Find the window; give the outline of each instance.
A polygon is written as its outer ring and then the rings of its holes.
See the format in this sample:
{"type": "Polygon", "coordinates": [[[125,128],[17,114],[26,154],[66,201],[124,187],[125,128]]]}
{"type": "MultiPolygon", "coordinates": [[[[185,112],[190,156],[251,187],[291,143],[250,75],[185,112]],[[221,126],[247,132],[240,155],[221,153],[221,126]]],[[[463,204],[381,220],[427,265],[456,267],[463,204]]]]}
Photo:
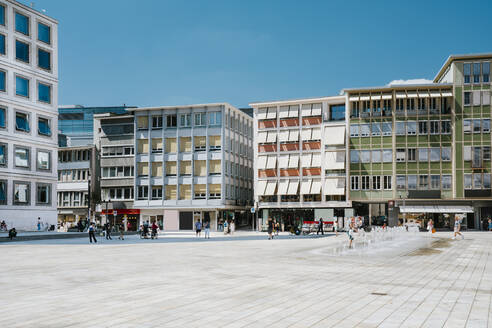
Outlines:
{"type": "Polygon", "coordinates": [[[384,176],[383,179],[383,184],[384,182],[383,186],[384,190],[391,190],[392,188],[392,176],[384,176]]]}
{"type": "Polygon", "coordinates": [[[442,178],[441,182],[442,184],[442,188],[443,190],[447,190],[451,189],[452,177],[451,175],[443,175],[442,178]]]}
{"type": "Polygon", "coordinates": [[[473,124],[473,133],[480,133],[481,131],[481,120],[479,119],[474,119],[472,120],[473,124]]]}
{"type": "Polygon", "coordinates": [[[7,181],[5,180],[0,180],[0,205],[6,205],[7,203],[7,181]]]}
{"type": "Polygon", "coordinates": [[[50,158],[51,153],[48,151],[44,151],[38,150],[37,153],[37,169],[40,170],[51,170],[51,162],[50,158]]]}
{"type": "Polygon", "coordinates": [[[428,160],[428,149],[426,148],[418,148],[418,160],[421,162],[427,162],[428,160]]]}
{"type": "Polygon", "coordinates": [[[440,133],[439,126],[440,121],[430,121],[429,124],[429,130],[431,135],[436,135],[440,133]]]}
{"type": "Polygon", "coordinates": [[[482,181],[482,174],[480,173],[474,173],[473,176],[473,189],[482,189],[483,186],[482,181]]]}
{"type": "Polygon", "coordinates": [[[371,135],[374,136],[380,136],[381,134],[381,123],[377,122],[373,122],[371,126],[371,135]]]}
{"type": "Polygon", "coordinates": [[[428,175],[419,175],[419,189],[422,190],[427,190],[429,186],[428,185],[428,175]]]}
{"type": "Polygon", "coordinates": [[[482,65],[482,82],[485,83],[489,83],[490,81],[490,62],[483,62],[482,65]]]}
{"type": "Polygon", "coordinates": [[[166,118],[166,126],[169,127],[176,127],[177,125],[177,116],[175,115],[167,115],[166,118]]]}
{"type": "Polygon", "coordinates": [[[351,163],[359,163],[360,161],[360,154],[359,150],[350,150],[350,159],[351,163]]]}
{"type": "Polygon", "coordinates": [[[467,189],[472,189],[472,174],[464,174],[464,188],[467,189]]]}
{"type": "Polygon", "coordinates": [[[471,105],[471,94],[473,93],[469,92],[464,92],[464,105],[467,106],[471,105]]]}
{"type": "Polygon", "coordinates": [[[37,191],[36,204],[39,205],[50,205],[51,201],[51,185],[49,184],[43,184],[39,183],[38,185],[37,183],[37,191]]]}
{"type": "Polygon", "coordinates": [[[38,40],[48,44],[52,43],[51,42],[51,30],[50,26],[38,22],[38,40]]]}
{"type": "Polygon", "coordinates": [[[392,149],[383,149],[383,162],[388,163],[392,162],[393,160],[392,149]]]}
{"type": "Polygon", "coordinates": [[[152,116],[152,128],[154,129],[158,129],[162,128],[163,124],[163,120],[162,116],[152,116]]]}
{"type": "Polygon", "coordinates": [[[359,117],[359,102],[351,102],[352,107],[351,112],[351,117],[353,118],[355,117],[359,117]]]}
{"type": "Polygon", "coordinates": [[[350,137],[359,137],[359,125],[357,124],[354,124],[350,125],[350,137]]]}
{"type": "Polygon", "coordinates": [[[407,121],[407,135],[416,135],[417,126],[415,121],[407,121]]]}
{"type": "Polygon", "coordinates": [[[370,135],[370,125],[368,124],[361,124],[360,127],[360,136],[363,137],[369,137],[370,135]]]}
{"type": "Polygon", "coordinates": [[[476,83],[480,83],[480,65],[481,67],[480,63],[473,63],[473,82],[476,83]]]}
{"type": "Polygon", "coordinates": [[[411,98],[409,99],[407,99],[407,111],[414,111],[415,109],[415,99],[411,98]]]}
{"type": "Polygon", "coordinates": [[[428,122],[426,121],[419,121],[419,135],[426,135],[428,132],[428,122]]]}
{"type": "Polygon", "coordinates": [[[406,151],[405,149],[396,149],[396,161],[399,162],[403,162],[405,161],[405,157],[406,151]]]}
{"type": "Polygon", "coordinates": [[[469,83],[470,83],[471,68],[471,64],[470,63],[466,63],[463,65],[464,83],[468,84],[469,83]]]}
{"type": "Polygon", "coordinates": [[[370,151],[372,152],[372,162],[375,163],[380,163],[381,161],[381,150],[377,149],[379,150],[374,150],[370,151]]]}
{"type": "Polygon", "coordinates": [[[29,97],[29,80],[25,78],[18,76],[16,76],[16,95],[22,96],[25,97],[29,97]]]}
{"type": "Polygon", "coordinates": [[[0,143],[0,166],[2,167],[6,167],[8,162],[7,163],[8,145],[6,145],[8,144],[0,143]]]}
{"type": "Polygon", "coordinates": [[[416,190],[417,188],[417,176],[415,175],[408,175],[407,177],[408,189],[411,190],[416,190]]]}
{"type": "Polygon", "coordinates": [[[0,91],[6,92],[6,75],[5,71],[1,70],[0,71],[0,91]]]}
{"type": "Polygon", "coordinates": [[[40,82],[38,82],[38,100],[42,102],[50,104],[51,102],[51,86],[40,82]]]}
{"type": "Polygon", "coordinates": [[[29,57],[30,47],[28,43],[25,43],[18,40],[16,40],[16,59],[22,61],[26,63],[29,63],[30,59],[29,57]]]}
{"type": "Polygon", "coordinates": [[[471,120],[467,119],[466,119],[464,120],[463,121],[463,127],[464,133],[471,133],[471,120]]]}
{"type": "Polygon", "coordinates": [[[351,190],[359,190],[359,176],[351,176],[351,190]]]}
{"type": "Polygon", "coordinates": [[[16,31],[26,35],[29,35],[29,19],[28,17],[17,12],[15,14],[15,29],[16,31]]]}
{"type": "Polygon", "coordinates": [[[148,199],[148,186],[138,186],[138,199],[148,199]]]}
{"type": "Polygon", "coordinates": [[[195,113],[195,126],[202,126],[206,125],[206,113],[195,113]]]}
{"type": "Polygon", "coordinates": [[[0,107],[0,128],[6,128],[7,117],[6,116],[6,108],[0,107]]]}
{"type": "Polygon", "coordinates": [[[360,153],[360,159],[362,163],[370,163],[371,159],[371,151],[369,150],[361,150],[360,153]]]}
{"type": "Polygon", "coordinates": [[[483,91],[481,92],[482,96],[482,105],[490,105],[491,96],[490,95],[490,91],[483,91]]]}
{"type": "Polygon", "coordinates": [[[17,131],[30,132],[29,119],[29,118],[28,114],[19,112],[17,112],[16,115],[16,129],[17,131]]]}
{"type": "Polygon", "coordinates": [[[146,116],[137,116],[137,129],[143,129],[147,130],[148,128],[148,117],[146,116]]]}
{"type": "Polygon", "coordinates": [[[418,101],[418,107],[419,105],[418,109],[422,110],[426,110],[426,102],[425,98],[419,98],[418,101]]]}
{"type": "Polygon", "coordinates": [[[380,190],[381,188],[381,176],[372,176],[372,190],[380,190]]]}
{"type": "Polygon", "coordinates": [[[51,53],[47,51],[38,48],[38,67],[50,71],[51,69],[51,53]]]}
{"type": "Polygon", "coordinates": [[[209,118],[209,125],[215,125],[220,126],[222,123],[222,113],[220,112],[210,112],[209,114],[208,112],[209,118]]]}
{"type": "Polygon", "coordinates": [[[406,188],[406,177],[403,175],[397,175],[396,178],[397,189],[400,190],[405,190],[406,188]]]}
{"type": "Polygon", "coordinates": [[[330,121],[341,121],[345,120],[345,105],[341,105],[331,105],[330,108],[330,121]]]}
{"type": "Polygon", "coordinates": [[[482,148],[482,152],[483,160],[490,160],[491,158],[491,147],[489,146],[487,146],[482,148]]]}
{"type": "Polygon", "coordinates": [[[162,186],[153,186],[152,189],[152,199],[156,200],[157,199],[162,199],[162,186]]]}
{"type": "Polygon", "coordinates": [[[451,121],[441,121],[441,134],[451,134],[451,121]]]}
{"type": "Polygon", "coordinates": [[[441,179],[440,175],[431,175],[431,178],[430,189],[435,190],[436,190],[440,189],[440,179],[441,179]]]}
{"type": "Polygon", "coordinates": [[[490,189],[491,187],[491,177],[490,173],[484,173],[483,176],[483,188],[486,189],[490,189]]]}
{"type": "Polygon", "coordinates": [[[5,7],[4,5],[0,5],[0,25],[6,26],[5,25],[5,7]]]}
{"type": "Polygon", "coordinates": [[[490,131],[490,119],[482,119],[482,132],[485,133],[489,133],[490,131]]]}
{"type": "Polygon", "coordinates": [[[370,176],[361,176],[361,189],[364,190],[369,190],[370,188],[370,176]]]}
{"type": "Polygon", "coordinates": [[[381,102],[380,100],[376,100],[372,102],[373,113],[380,113],[381,111],[381,102]]]}
{"type": "Polygon", "coordinates": [[[441,153],[442,161],[451,161],[451,147],[444,147],[441,149],[441,153]]]}
{"type": "Polygon", "coordinates": [[[432,114],[437,108],[437,99],[435,98],[431,98],[429,104],[429,106],[432,111],[432,114]]]}
{"type": "Polygon", "coordinates": [[[191,114],[181,114],[180,117],[180,127],[191,127],[191,114]]]}
{"type": "Polygon", "coordinates": [[[16,205],[28,205],[30,202],[30,184],[27,182],[14,182],[14,197],[13,197],[15,206],[16,205]]]}
{"type": "Polygon", "coordinates": [[[0,34],[0,54],[1,54],[5,55],[6,53],[6,42],[5,35],[1,34],[0,34]]]}
{"type": "Polygon", "coordinates": [[[38,118],[38,134],[46,136],[50,136],[51,134],[50,124],[50,120],[45,118],[38,118]]]}
{"type": "Polygon", "coordinates": [[[405,111],[404,110],[404,99],[396,99],[396,111],[401,112],[405,111]]]}
{"type": "Polygon", "coordinates": [[[382,135],[385,136],[391,136],[392,134],[392,123],[390,122],[382,122],[382,135]]]}
{"type": "Polygon", "coordinates": [[[407,161],[415,161],[416,159],[416,149],[414,148],[408,148],[407,151],[407,161]]]}
{"type": "Polygon", "coordinates": [[[430,160],[431,162],[436,161],[440,161],[441,158],[440,153],[440,148],[430,148],[430,160]]]}
{"type": "Polygon", "coordinates": [[[472,147],[470,146],[464,146],[464,153],[463,158],[464,156],[464,161],[470,161],[472,160],[471,151],[472,147]]]}

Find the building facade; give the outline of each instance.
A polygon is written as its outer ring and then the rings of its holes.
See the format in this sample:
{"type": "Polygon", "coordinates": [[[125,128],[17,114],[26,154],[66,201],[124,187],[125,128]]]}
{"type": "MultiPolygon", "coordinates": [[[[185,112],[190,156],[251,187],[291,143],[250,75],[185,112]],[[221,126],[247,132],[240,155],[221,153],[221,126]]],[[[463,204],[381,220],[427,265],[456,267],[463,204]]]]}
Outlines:
{"type": "Polygon", "coordinates": [[[424,227],[429,219],[433,219],[437,228],[451,228],[455,214],[465,214],[464,226],[470,229],[479,229],[483,218],[492,215],[490,172],[491,168],[490,147],[491,142],[490,125],[490,63],[492,55],[450,56],[433,83],[418,85],[398,85],[375,88],[345,89],[350,116],[349,145],[350,170],[349,175],[350,196],[357,214],[366,216],[379,222],[382,217],[388,218],[390,225],[412,220],[424,227]]]}
{"type": "Polygon", "coordinates": [[[56,225],[57,142],[58,54],[58,22],[49,17],[15,1],[3,0],[0,4],[0,219],[5,220],[9,227],[31,230],[36,228],[38,216],[47,225],[56,225]]]}
{"type": "Polygon", "coordinates": [[[224,220],[234,220],[237,227],[252,225],[250,210],[252,205],[253,173],[253,119],[242,111],[226,103],[127,109],[135,114],[135,174],[134,207],[140,209],[141,221],[156,221],[165,230],[192,230],[196,221],[210,222],[212,230],[221,229],[224,220]]]}
{"type": "Polygon", "coordinates": [[[254,196],[259,218],[259,227],[265,225],[268,218],[273,218],[281,222],[284,231],[297,227],[304,221],[312,221],[322,218],[345,217],[354,215],[346,193],[347,176],[346,171],[347,160],[346,151],[346,96],[335,96],[320,98],[254,103],[250,104],[254,109],[254,119],[255,141],[254,152],[255,192],[254,196]]]}

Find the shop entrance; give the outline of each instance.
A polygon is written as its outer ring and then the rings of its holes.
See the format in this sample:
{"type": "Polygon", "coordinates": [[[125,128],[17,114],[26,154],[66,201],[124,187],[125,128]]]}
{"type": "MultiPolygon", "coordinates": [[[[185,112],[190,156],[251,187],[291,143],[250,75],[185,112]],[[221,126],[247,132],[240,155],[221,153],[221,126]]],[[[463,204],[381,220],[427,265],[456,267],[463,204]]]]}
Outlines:
{"type": "Polygon", "coordinates": [[[180,212],[179,215],[179,229],[182,230],[193,230],[193,212],[180,212]]]}

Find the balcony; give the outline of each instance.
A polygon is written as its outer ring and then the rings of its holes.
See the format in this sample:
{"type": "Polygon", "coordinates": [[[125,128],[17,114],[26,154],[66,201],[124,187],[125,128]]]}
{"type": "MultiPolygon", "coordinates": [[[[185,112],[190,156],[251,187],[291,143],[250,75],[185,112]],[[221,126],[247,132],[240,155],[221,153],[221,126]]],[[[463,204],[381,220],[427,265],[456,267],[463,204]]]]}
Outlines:
{"type": "Polygon", "coordinates": [[[258,152],[262,153],[265,152],[276,152],[277,150],[277,145],[275,144],[259,144],[258,147],[258,152]]]}
{"type": "Polygon", "coordinates": [[[284,143],[280,144],[280,151],[299,151],[300,147],[298,142],[294,143],[284,143]]]}
{"type": "Polygon", "coordinates": [[[299,176],[300,174],[300,172],[298,168],[292,168],[290,169],[280,169],[280,176],[282,177],[286,177],[299,176]]]}
{"type": "Polygon", "coordinates": [[[303,125],[305,126],[318,125],[322,123],[322,119],[320,115],[319,117],[308,117],[302,118],[303,125]]]}
{"type": "Polygon", "coordinates": [[[303,168],[303,175],[306,176],[320,176],[321,174],[321,168],[303,168]]]}
{"type": "Polygon", "coordinates": [[[321,142],[319,141],[310,141],[308,142],[303,142],[303,150],[317,150],[321,149],[321,142]]]}
{"type": "Polygon", "coordinates": [[[261,178],[266,178],[275,177],[277,176],[277,172],[276,169],[265,169],[261,170],[262,169],[258,170],[258,177],[261,178]]]}
{"type": "Polygon", "coordinates": [[[280,119],[280,127],[295,127],[299,126],[299,119],[297,118],[290,118],[288,119],[280,119]]]}
{"type": "Polygon", "coordinates": [[[277,120],[263,120],[258,122],[258,127],[259,129],[276,128],[277,126],[277,120]]]}

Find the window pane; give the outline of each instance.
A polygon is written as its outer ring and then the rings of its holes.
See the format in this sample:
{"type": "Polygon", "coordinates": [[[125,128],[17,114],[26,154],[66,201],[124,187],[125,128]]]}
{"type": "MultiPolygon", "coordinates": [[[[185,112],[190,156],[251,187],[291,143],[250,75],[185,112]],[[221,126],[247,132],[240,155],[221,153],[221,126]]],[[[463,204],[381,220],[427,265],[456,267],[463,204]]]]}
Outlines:
{"type": "Polygon", "coordinates": [[[6,126],[6,109],[0,107],[0,128],[5,128],[6,126]]]}
{"type": "Polygon", "coordinates": [[[6,91],[6,73],[4,71],[0,71],[0,91],[6,91]]]}
{"type": "Polygon", "coordinates": [[[413,190],[417,189],[417,176],[415,175],[409,175],[407,176],[408,184],[408,188],[409,190],[413,190]]]}
{"type": "MultiPolygon", "coordinates": [[[[6,54],[6,50],[5,37],[3,34],[0,34],[0,54],[6,55],[4,54],[6,54]]],[[[0,7],[1,9],[1,5],[0,7]]]]}
{"type": "Polygon", "coordinates": [[[51,169],[50,168],[50,153],[48,152],[42,151],[38,151],[37,162],[38,169],[47,170],[51,169]]]}
{"type": "Polygon", "coordinates": [[[442,178],[442,189],[451,189],[451,180],[452,176],[450,175],[443,175],[442,178]]]}
{"type": "Polygon", "coordinates": [[[384,149],[383,152],[383,162],[392,162],[392,149],[384,149]]]}
{"type": "Polygon", "coordinates": [[[7,157],[6,159],[7,151],[7,146],[4,144],[0,144],[0,164],[1,166],[5,166],[7,163],[7,157]]]}
{"type": "Polygon", "coordinates": [[[443,147],[441,150],[441,154],[443,162],[444,161],[451,161],[451,147],[443,147]]]}
{"type": "Polygon", "coordinates": [[[375,163],[380,163],[381,161],[381,150],[372,150],[372,162],[375,163]]]}
{"type": "Polygon", "coordinates": [[[333,121],[343,121],[345,118],[345,105],[332,105],[334,106],[330,106],[330,120],[333,121]]]}
{"type": "Polygon", "coordinates": [[[38,100],[42,102],[49,103],[51,103],[51,87],[42,83],[38,83],[38,100]]]}
{"type": "Polygon", "coordinates": [[[19,13],[16,13],[15,16],[15,27],[16,31],[22,33],[26,35],[29,35],[29,18],[19,13]]]}
{"type": "Polygon", "coordinates": [[[20,60],[24,62],[29,63],[29,44],[16,40],[16,59],[20,60]]]}
{"type": "Polygon", "coordinates": [[[405,122],[397,121],[395,126],[396,128],[396,134],[399,135],[405,135],[405,122]]]}
{"type": "Polygon", "coordinates": [[[29,185],[24,183],[16,183],[14,186],[14,202],[17,203],[28,203],[29,201],[29,185]]]}
{"type": "Polygon", "coordinates": [[[370,159],[371,151],[367,150],[364,150],[360,151],[360,158],[362,163],[370,163],[370,159]]]}
{"type": "Polygon", "coordinates": [[[38,23],[38,40],[42,41],[48,44],[52,43],[51,42],[51,34],[50,27],[44,24],[40,23],[38,23]]]}
{"type": "Polygon", "coordinates": [[[29,167],[29,153],[28,149],[18,148],[16,149],[15,150],[15,165],[19,167],[29,167]]]}
{"type": "Polygon", "coordinates": [[[416,122],[408,121],[407,124],[407,134],[410,135],[415,135],[417,131],[417,126],[416,122]]]}
{"type": "Polygon", "coordinates": [[[16,95],[24,96],[25,97],[29,97],[29,80],[18,76],[16,76],[16,95]]]}
{"type": "Polygon", "coordinates": [[[38,65],[39,67],[47,70],[51,70],[51,53],[40,49],[38,49],[38,65]]]}
{"type": "Polygon", "coordinates": [[[357,150],[351,150],[350,153],[350,159],[351,163],[359,163],[360,159],[359,158],[359,151],[357,150]]]}
{"type": "Polygon", "coordinates": [[[428,149],[426,148],[418,148],[418,156],[419,161],[426,162],[428,161],[428,149]]]}
{"type": "Polygon", "coordinates": [[[440,161],[440,149],[438,148],[431,148],[430,151],[430,161],[440,161]]]}
{"type": "Polygon", "coordinates": [[[21,113],[17,113],[16,116],[16,130],[20,131],[29,132],[30,130],[28,118],[29,117],[25,114],[21,113]]]}
{"type": "Polygon", "coordinates": [[[5,7],[2,5],[0,5],[0,23],[1,25],[5,25],[5,7]]]}

